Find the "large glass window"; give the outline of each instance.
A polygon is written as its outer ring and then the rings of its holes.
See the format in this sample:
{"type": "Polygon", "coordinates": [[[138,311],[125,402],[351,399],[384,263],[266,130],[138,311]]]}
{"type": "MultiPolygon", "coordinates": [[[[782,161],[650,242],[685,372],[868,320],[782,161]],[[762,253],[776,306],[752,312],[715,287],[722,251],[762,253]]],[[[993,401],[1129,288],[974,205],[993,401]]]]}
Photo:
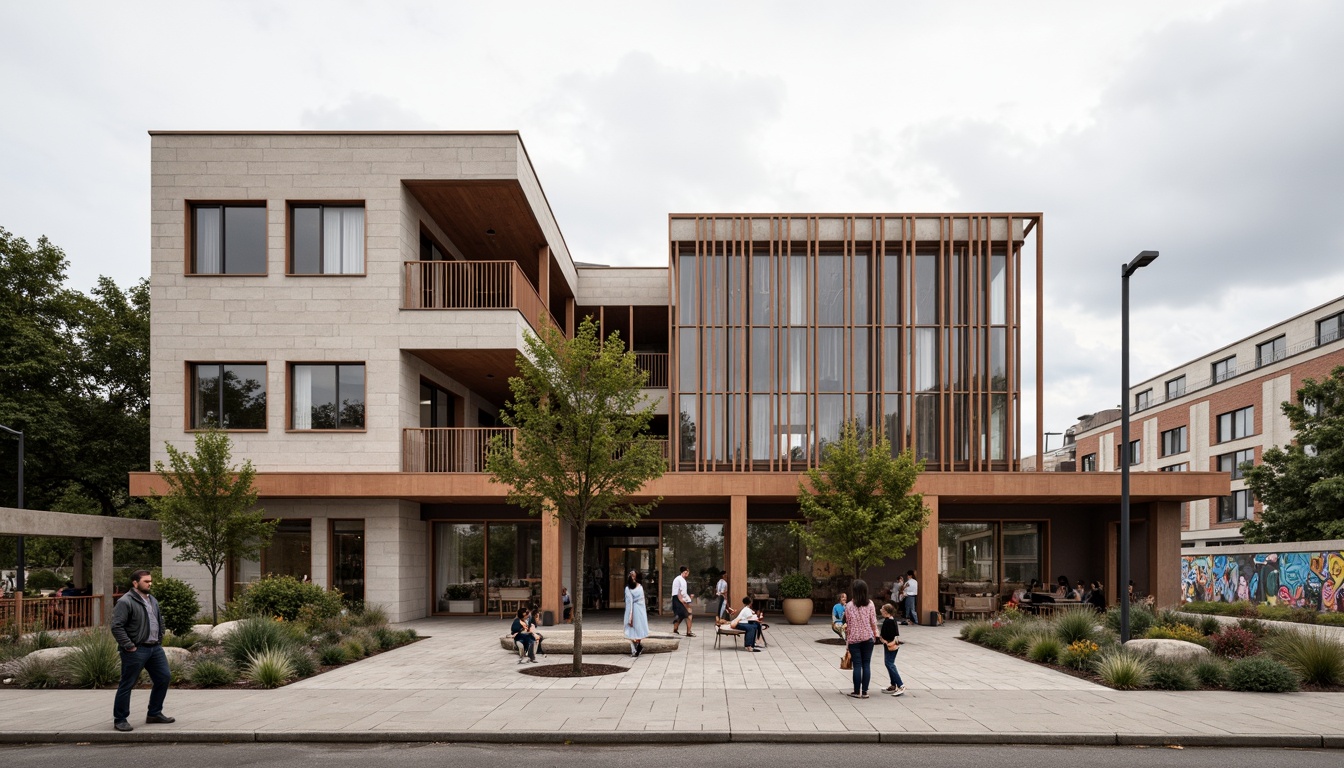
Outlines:
{"type": "Polygon", "coordinates": [[[1254,464],[1254,449],[1246,449],[1232,453],[1220,455],[1218,459],[1218,471],[1229,473],[1232,480],[1236,480],[1244,478],[1243,464],[1254,464]]]}
{"type": "Polygon", "coordinates": [[[1007,285],[1006,260],[1004,255],[998,254],[990,256],[990,323],[996,325],[1002,325],[1007,323],[1007,298],[1008,294],[1007,285]]]}
{"type": "Polygon", "coordinates": [[[265,575],[272,576],[288,576],[300,581],[310,579],[312,574],[311,557],[311,520],[279,520],[269,545],[261,551],[259,560],[234,560],[231,564],[232,582],[228,598],[232,599],[244,587],[265,575]]]}
{"type": "Polygon", "coordinates": [[[679,433],[680,461],[695,461],[697,438],[697,403],[695,395],[681,395],[679,399],[679,433]]]}
{"type": "Polygon", "coordinates": [[[779,522],[747,523],[747,584],[745,592],[732,584],[729,591],[730,606],[736,607],[744,595],[765,596],[770,600],[778,600],[780,596],[778,589],[780,580],[789,573],[796,571],[811,575],[811,564],[801,543],[790,531],[788,523],[779,522]]]}
{"type": "Polygon", "coordinates": [[[1218,415],[1217,430],[1218,443],[1249,436],[1254,434],[1254,406],[1252,405],[1238,410],[1218,415]]]}
{"type": "Polygon", "coordinates": [[[1165,386],[1166,392],[1166,400],[1172,400],[1184,395],[1186,390],[1186,377],[1183,375],[1166,382],[1165,386]]]}
{"type": "Polygon", "coordinates": [[[435,522],[434,527],[434,563],[436,608],[440,612],[476,613],[482,611],[483,584],[485,576],[485,526],[478,523],[449,523],[435,522]]]}
{"type": "Polygon", "coordinates": [[[1006,594],[1029,583],[1033,579],[1044,580],[1044,522],[984,522],[980,523],[940,523],[939,531],[940,590],[956,594],[991,592],[1006,594]]]}
{"type": "Polygon", "coordinates": [[[342,593],[346,599],[353,601],[361,601],[365,599],[365,553],[364,538],[365,532],[363,520],[332,520],[331,525],[331,550],[332,554],[331,571],[331,586],[342,593]]]}
{"type": "Polygon", "coordinates": [[[915,260],[916,282],[915,301],[915,323],[922,325],[934,325],[938,323],[937,300],[938,285],[937,272],[937,257],[933,254],[917,254],[915,260]]]}
{"type": "Polygon", "coordinates": [[[844,256],[839,253],[822,253],[818,255],[817,298],[817,321],[819,325],[843,325],[846,321],[845,315],[846,293],[844,256]]]}
{"type": "Polygon", "coordinates": [[[262,363],[202,363],[192,365],[192,403],[190,424],[192,429],[266,429],[266,365],[262,363]]]}
{"type": "Polygon", "coordinates": [[[1004,522],[1002,526],[1003,571],[1002,582],[1006,584],[1028,584],[1032,579],[1043,580],[1042,562],[1043,540],[1040,523],[1018,523],[1004,522]]]}
{"type": "Polygon", "coordinates": [[[1162,456],[1167,456],[1188,451],[1188,426],[1182,426],[1162,432],[1162,456]]]}
{"type": "Polygon", "coordinates": [[[191,211],[193,231],[191,273],[196,274],[237,274],[264,275],[267,271],[266,209],[264,205],[250,205],[194,204],[191,211]]]}
{"type": "Polygon", "coordinates": [[[1274,339],[1258,344],[1256,348],[1256,363],[1257,367],[1268,365],[1283,359],[1286,355],[1286,336],[1280,336],[1274,339]]]}
{"type": "Polygon", "coordinates": [[[1254,519],[1254,501],[1253,494],[1248,490],[1234,490],[1230,496],[1219,498],[1218,515],[1218,522],[1230,522],[1254,519]]]}
{"type": "Polygon", "coordinates": [[[1081,471],[1086,472],[1093,472],[1097,471],[1097,453],[1091,453],[1083,456],[1081,460],[1081,471]]]}
{"type": "Polygon", "coordinates": [[[869,283],[869,253],[860,251],[854,254],[852,266],[853,324],[865,324],[869,322],[869,295],[871,289],[869,283]]]}
{"type": "Polygon", "coordinates": [[[902,305],[900,290],[901,281],[900,270],[900,258],[898,254],[888,253],[882,258],[882,318],[884,323],[888,325],[896,325],[901,324],[902,305]]]}
{"type": "Polygon", "coordinates": [[[1236,375],[1236,360],[1234,356],[1212,363],[1212,379],[1215,384],[1230,378],[1236,375]]]}
{"type": "Polygon", "coordinates": [[[751,391],[763,393],[774,392],[776,380],[775,371],[775,357],[772,353],[773,341],[775,336],[771,329],[765,328],[753,328],[750,332],[750,379],[751,391]]]}
{"type": "Polygon", "coordinates": [[[454,426],[454,415],[453,396],[446,391],[432,384],[422,381],[420,385],[420,428],[438,428],[454,426]]]}
{"type": "Polygon", "coordinates": [[[489,576],[488,587],[496,589],[503,588],[529,588],[533,604],[539,603],[541,587],[541,524],[537,522],[527,523],[490,523],[487,527],[487,554],[485,566],[489,576]]]}
{"type": "Polygon", "coordinates": [[[293,274],[362,274],[365,270],[365,219],[364,206],[296,205],[291,208],[291,243],[292,257],[291,270],[293,274]]]}
{"type": "Polygon", "coordinates": [[[789,324],[797,326],[808,324],[810,317],[809,309],[811,302],[809,273],[806,257],[802,255],[792,255],[789,259],[789,282],[788,289],[789,311],[789,324]]]}
{"type": "Polygon", "coordinates": [[[1330,343],[1344,337],[1344,313],[1340,313],[1318,321],[1316,325],[1316,344],[1321,345],[1330,343]]]}
{"type": "Polygon", "coordinates": [[[363,429],[365,425],[365,366],[361,364],[294,364],[292,368],[291,391],[291,428],[297,430],[342,429],[363,429]]]}
{"type": "Polygon", "coordinates": [[[671,584],[681,566],[687,566],[690,570],[688,577],[688,591],[694,598],[691,608],[696,613],[712,612],[714,605],[714,587],[717,583],[719,570],[725,570],[723,525],[715,523],[663,523],[662,528],[662,558],[661,583],[670,595],[671,584]]]}
{"type": "Polygon", "coordinates": [[[756,255],[751,257],[751,301],[750,316],[752,325],[768,325],[772,323],[773,292],[771,276],[771,259],[767,256],[756,255]]]}
{"type": "Polygon", "coordinates": [[[693,254],[683,254],[679,255],[678,274],[679,293],[677,307],[680,323],[687,325],[696,324],[699,320],[699,305],[697,265],[697,257],[693,254]]]}
{"type": "Polygon", "coordinates": [[[822,328],[817,330],[817,384],[819,392],[840,392],[845,389],[844,366],[851,356],[844,342],[844,330],[839,328],[822,328]]]}

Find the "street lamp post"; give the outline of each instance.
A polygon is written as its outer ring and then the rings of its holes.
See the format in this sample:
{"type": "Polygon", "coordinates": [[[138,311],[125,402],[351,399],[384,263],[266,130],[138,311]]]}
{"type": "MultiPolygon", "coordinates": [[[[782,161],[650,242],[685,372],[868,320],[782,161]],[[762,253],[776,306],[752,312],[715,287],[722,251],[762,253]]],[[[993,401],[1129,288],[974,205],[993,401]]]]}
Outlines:
{"type": "Polygon", "coordinates": [[[1128,584],[1130,580],[1130,467],[1132,459],[1130,455],[1129,358],[1129,278],[1135,271],[1152,263],[1159,255],[1157,251],[1144,250],[1126,265],[1122,265],[1122,377],[1120,462],[1121,469],[1120,558],[1121,571],[1119,580],[1121,621],[1120,638],[1122,644],[1130,640],[1130,606],[1128,584]]]}
{"type": "MultiPolygon", "coordinates": [[[[17,509],[25,509],[24,490],[24,463],[25,441],[24,433],[0,424],[0,430],[18,436],[17,498],[17,509]]],[[[26,565],[24,536],[17,536],[16,543],[17,574],[15,585],[15,592],[22,592],[25,587],[25,571],[26,565]]]]}

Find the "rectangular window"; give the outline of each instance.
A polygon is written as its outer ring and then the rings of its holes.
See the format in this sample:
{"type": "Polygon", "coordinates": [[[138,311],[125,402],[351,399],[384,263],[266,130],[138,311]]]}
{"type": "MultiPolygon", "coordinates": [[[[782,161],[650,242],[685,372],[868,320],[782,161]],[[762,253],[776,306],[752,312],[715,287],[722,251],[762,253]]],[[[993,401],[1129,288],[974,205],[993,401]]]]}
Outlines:
{"type": "Polygon", "coordinates": [[[422,381],[420,385],[420,428],[442,428],[454,426],[454,398],[450,393],[428,382],[422,381]]]}
{"type": "Polygon", "coordinates": [[[203,363],[190,365],[192,391],[190,429],[256,430],[266,430],[266,365],[262,363],[203,363]]]}
{"type": "Polygon", "coordinates": [[[1188,451],[1188,426],[1183,426],[1162,432],[1162,456],[1168,456],[1188,451]]]}
{"type": "Polygon", "coordinates": [[[679,289],[677,300],[678,317],[681,324],[691,325],[699,322],[699,311],[697,257],[693,252],[689,254],[680,254],[677,268],[679,289]]]}
{"type": "Polygon", "coordinates": [[[754,255],[751,259],[751,297],[750,316],[752,325],[767,325],[772,322],[773,312],[772,313],[774,292],[773,290],[770,258],[766,256],[754,255]]]}
{"type": "MultiPolygon", "coordinates": [[[[1142,463],[1141,438],[1130,441],[1129,462],[1131,466],[1137,465],[1142,463]]],[[[1116,450],[1117,454],[1116,465],[1118,469],[1121,465],[1122,448],[1121,444],[1117,444],[1116,450]]]]}
{"type": "Polygon", "coordinates": [[[1218,442],[1224,442],[1245,437],[1254,434],[1254,406],[1252,405],[1238,410],[1218,415],[1217,438],[1218,442]]]}
{"type": "Polygon", "coordinates": [[[1097,471],[1097,454],[1095,453],[1083,455],[1081,465],[1081,471],[1086,472],[1093,472],[1097,471]]]}
{"type": "Polygon", "coordinates": [[[294,364],[291,368],[291,428],[297,430],[346,429],[363,429],[365,425],[365,364],[294,364]]]}
{"type": "Polygon", "coordinates": [[[210,274],[265,275],[267,270],[266,205],[193,204],[191,208],[192,226],[192,243],[191,274],[205,275],[210,274]]]}
{"type": "Polygon", "coordinates": [[[1342,312],[1317,322],[1316,344],[1321,345],[1330,343],[1344,337],[1344,312],[1342,312]]]}
{"type": "Polygon", "coordinates": [[[933,254],[918,254],[915,258],[915,323],[921,325],[933,325],[938,323],[938,300],[937,257],[933,254]]]}
{"type": "Polygon", "coordinates": [[[1280,336],[1274,339],[1258,344],[1256,348],[1256,366],[1261,367],[1282,360],[1286,355],[1286,336],[1280,336]]]}
{"type": "Polygon", "coordinates": [[[294,204],[291,208],[291,262],[290,269],[292,274],[308,275],[319,274],[363,274],[365,270],[365,208],[361,205],[294,204]]]}
{"type": "Polygon", "coordinates": [[[362,601],[364,597],[365,556],[364,539],[364,520],[331,520],[331,588],[341,592],[346,599],[352,601],[362,601]]]}
{"type": "Polygon", "coordinates": [[[1212,380],[1214,384],[1230,378],[1236,375],[1236,357],[1232,356],[1216,362],[1212,363],[1212,380]]]}
{"type": "Polygon", "coordinates": [[[843,254],[831,252],[818,254],[817,293],[817,321],[819,325],[843,325],[846,321],[845,259],[843,254]]]}
{"type": "Polygon", "coordinates": [[[1135,411],[1140,411],[1148,408],[1151,403],[1152,390],[1148,389],[1138,393],[1135,396],[1135,403],[1134,407],[1135,411]]]}
{"type": "Polygon", "coordinates": [[[1159,471],[1166,472],[1183,472],[1188,471],[1188,463],[1180,463],[1159,468],[1159,471]]]}
{"type": "Polygon", "coordinates": [[[1254,499],[1252,493],[1248,490],[1237,490],[1232,492],[1231,496],[1219,498],[1218,522],[1230,522],[1253,519],[1254,499]]]}
{"type": "Polygon", "coordinates": [[[915,348],[914,352],[915,364],[915,391],[935,391],[939,389],[939,371],[938,328],[915,328],[915,348]]]}
{"type": "Polygon", "coordinates": [[[1232,453],[1220,455],[1218,459],[1218,471],[1229,473],[1232,480],[1242,479],[1244,475],[1241,465],[1254,463],[1254,449],[1246,449],[1232,453]]]}
{"type": "Polygon", "coordinates": [[[1166,392],[1166,400],[1170,401],[1184,395],[1186,391],[1186,377],[1183,375],[1166,382],[1165,388],[1166,392]]]}

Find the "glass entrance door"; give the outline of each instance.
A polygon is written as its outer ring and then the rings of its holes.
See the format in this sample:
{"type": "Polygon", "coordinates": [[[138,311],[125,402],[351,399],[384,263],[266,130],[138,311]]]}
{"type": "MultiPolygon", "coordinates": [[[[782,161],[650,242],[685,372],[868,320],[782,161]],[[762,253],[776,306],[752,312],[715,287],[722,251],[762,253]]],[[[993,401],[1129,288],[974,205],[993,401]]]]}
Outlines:
{"type": "Polygon", "coordinates": [[[607,555],[609,584],[607,594],[611,595],[610,604],[612,609],[624,610],[625,575],[632,570],[640,572],[646,595],[646,605],[651,611],[657,597],[655,589],[656,581],[650,581],[657,569],[657,550],[656,546],[611,546],[607,555]]]}

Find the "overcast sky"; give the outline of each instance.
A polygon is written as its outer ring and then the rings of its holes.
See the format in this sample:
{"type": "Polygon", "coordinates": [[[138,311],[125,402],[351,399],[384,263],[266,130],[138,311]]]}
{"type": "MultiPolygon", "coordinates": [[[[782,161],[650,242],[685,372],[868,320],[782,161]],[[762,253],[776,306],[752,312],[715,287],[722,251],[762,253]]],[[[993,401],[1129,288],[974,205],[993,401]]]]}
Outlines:
{"type": "MultiPolygon", "coordinates": [[[[127,284],[149,272],[149,129],[519,129],[575,259],[614,264],[665,265],[668,212],[797,211],[1042,211],[1046,229],[1046,430],[1063,431],[1078,415],[1118,405],[1118,266],[1143,249],[1160,249],[1161,259],[1133,279],[1133,378],[1143,379],[1344,293],[1344,44],[1344,3],[1337,2],[763,3],[471,3],[63,3],[0,4],[0,169],[0,226],[31,240],[45,234],[69,254],[71,285],[86,291],[100,273],[127,284]]],[[[1028,403],[1023,445],[1030,454],[1035,415],[1028,403]]],[[[1023,370],[1024,386],[1034,393],[1034,371],[1023,370]]]]}

